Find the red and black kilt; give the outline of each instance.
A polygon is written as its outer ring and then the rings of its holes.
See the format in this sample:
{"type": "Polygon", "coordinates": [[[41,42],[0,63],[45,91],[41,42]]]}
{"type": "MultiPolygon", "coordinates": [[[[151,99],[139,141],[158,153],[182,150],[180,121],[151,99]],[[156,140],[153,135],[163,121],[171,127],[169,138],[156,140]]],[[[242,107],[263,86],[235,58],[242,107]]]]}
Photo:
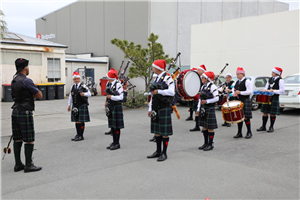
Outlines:
{"type": "Polygon", "coordinates": [[[248,98],[249,99],[239,100],[242,101],[244,104],[243,109],[243,113],[245,118],[250,119],[252,118],[252,108],[250,99],[248,98]]]}
{"type": "Polygon", "coordinates": [[[32,111],[23,111],[14,109],[12,112],[12,117],[11,115],[12,122],[12,126],[13,140],[22,140],[25,142],[31,142],[35,141],[35,137],[34,124],[32,111]]]}
{"type": "Polygon", "coordinates": [[[280,107],[279,96],[276,95],[271,98],[271,103],[272,101],[271,105],[267,104],[263,104],[261,107],[261,112],[266,113],[272,114],[275,115],[280,115],[280,107]]]}
{"type": "Polygon", "coordinates": [[[120,105],[115,105],[112,110],[111,113],[112,111],[111,117],[108,117],[108,127],[111,128],[121,129],[124,128],[124,122],[123,115],[122,104],[118,104],[120,105]]]}
{"type": "Polygon", "coordinates": [[[215,112],[215,107],[213,106],[208,106],[210,107],[203,105],[201,105],[201,106],[206,109],[205,110],[206,115],[203,117],[199,117],[199,126],[206,127],[204,128],[211,129],[216,129],[218,128],[215,112]]]}
{"type": "Polygon", "coordinates": [[[173,110],[172,107],[168,107],[163,109],[162,109],[158,111],[158,122],[153,122],[151,119],[151,133],[160,134],[158,135],[164,136],[173,135],[172,122],[171,114],[173,110]]]}
{"type": "Polygon", "coordinates": [[[71,111],[71,121],[74,122],[90,122],[90,118],[88,108],[88,104],[85,104],[81,105],[78,109],[78,116],[75,117],[72,113],[71,111]]]}

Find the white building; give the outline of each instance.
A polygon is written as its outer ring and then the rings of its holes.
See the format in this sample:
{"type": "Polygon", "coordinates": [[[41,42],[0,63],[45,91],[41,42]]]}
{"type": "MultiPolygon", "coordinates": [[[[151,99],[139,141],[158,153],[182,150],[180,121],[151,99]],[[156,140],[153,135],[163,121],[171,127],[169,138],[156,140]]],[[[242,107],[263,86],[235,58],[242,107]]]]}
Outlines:
{"type": "Polygon", "coordinates": [[[242,67],[246,70],[246,75],[264,75],[271,76],[271,70],[277,66],[283,68],[283,76],[299,73],[299,10],[287,11],[258,16],[253,16],[244,18],[193,25],[191,39],[191,65],[197,65],[204,62],[208,70],[212,71],[217,75],[225,64],[229,62],[229,66],[226,68],[225,73],[229,72],[235,75],[236,67],[242,67]]]}

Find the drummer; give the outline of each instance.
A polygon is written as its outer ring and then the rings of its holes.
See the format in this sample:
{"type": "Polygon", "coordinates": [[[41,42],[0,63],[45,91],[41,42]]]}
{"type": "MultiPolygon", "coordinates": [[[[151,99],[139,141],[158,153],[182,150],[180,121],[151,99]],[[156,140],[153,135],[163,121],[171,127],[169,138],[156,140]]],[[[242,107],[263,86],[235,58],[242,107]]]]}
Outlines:
{"type": "MultiPolygon", "coordinates": [[[[198,75],[199,73],[201,85],[200,87],[200,89],[203,84],[202,80],[202,76],[205,71],[206,73],[206,68],[204,64],[203,64],[196,68],[193,68],[194,71],[197,71],[198,75]]],[[[190,113],[191,117],[194,111],[195,111],[196,113],[199,99],[199,95],[198,94],[193,98],[192,105],[190,108],[190,113]]],[[[195,116],[195,127],[192,129],[190,129],[191,132],[196,131],[200,131],[199,122],[199,116],[195,116]]]]}
{"type": "MultiPolygon", "coordinates": [[[[235,86],[232,88],[233,96],[238,98],[237,99],[237,100],[242,101],[244,105],[243,108],[243,113],[245,117],[244,121],[245,121],[247,128],[247,134],[245,138],[248,139],[252,137],[251,126],[250,118],[251,119],[252,118],[252,114],[250,96],[253,92],[251,82],[245,78],[245,71],[242,67],[238,67],[236,71],[236,75],[238,79],[238,81],[236,81],[235,86]]],[[[234,136],[234,138],[238,138],[243,137],[242,134],[243,121],[239,123],[238,124],[238,131],[237,135],[234,136]]]]}
{"type": "MultiPolygon", "coordinates": [[[[234,85],[233,86],[234,81],[232,79],[233,77],[231,73],[227,73],[225,76],[226,81],[224,86],[226,87],[221,87],[219,91],[221,93],[227,94],[231,94],[232,93],[232,89],[234,85]]],[[[226,122],[225,120],[224,123],[221,125],[224,126],[230,127],[231,125],[231,124],[226,122]]],[[[229,96],[229,99],[227,100],[232,101],[236,99],[236,98],[232,96],[229,96]]],[[[227,98],[224,94],[224,96],[222,95],[219,102],[223,102],[223,98],[227,98]]]]}
{"type": "Polygon", "coordinates": [[[270,114],[270,126],[267,132],[274,132],[274,125],[276,117],[276,115],[280,115],[280,110],[279,95],[284,93],[285,92],[285,88],[284,81],[281,76],[283,71],[280,67],[276,67],[272,69],[272,76],[268,81],[263,91],[267,91],[273,93],[274,93],[271,99],[271,105],[269,104],[263,104],[261,108],[261,112],[263,113],[262,120],[262,126],[256,131],[266,131],[266,124],[268,120],[268,114],[270,114]]]}

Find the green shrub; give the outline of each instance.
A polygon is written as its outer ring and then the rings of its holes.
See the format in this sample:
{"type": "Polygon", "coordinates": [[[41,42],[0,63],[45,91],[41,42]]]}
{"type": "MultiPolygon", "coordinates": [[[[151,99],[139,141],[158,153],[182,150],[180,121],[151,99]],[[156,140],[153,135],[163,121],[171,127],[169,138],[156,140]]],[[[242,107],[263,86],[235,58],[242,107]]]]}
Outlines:
{"type": "Polygon", "coordinates": [[[147,96],[144,95],[144,92],[140,91],[139,92],[135,91],[134,94],[134,98],[133,97],[133,92],[131,89],[128,93],[127,100],[127,102],[122,105],[129,107],[130,108],[138,108],[144,106],[146,101],[147,101],[147,96]],[[134,101],[133,103],[133,98],[134,100],[134,101]]]}

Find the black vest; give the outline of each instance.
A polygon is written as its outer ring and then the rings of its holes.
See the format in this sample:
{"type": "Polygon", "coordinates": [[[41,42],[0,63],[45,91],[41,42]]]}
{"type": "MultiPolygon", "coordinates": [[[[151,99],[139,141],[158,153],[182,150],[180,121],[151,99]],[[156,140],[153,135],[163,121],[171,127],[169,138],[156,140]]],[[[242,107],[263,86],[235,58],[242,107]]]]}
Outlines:
{"type": "MultiPolygon", "coordinates": [[[[213,99],[214,97],[212,92],[211,91],[211,86],[214,84],[210,82],[211,83],[209,83],[205,86],[203,86],[203,89],[201,85],[201,87],[202,89],[199,89],[207,94],[211,94],[212,96],[213,97],[209,97],[208,95],[204,95],[207,97],[205,97],[203,98],[200,94],[200,99],[202,100],[213,99]]],[[[214,107],[215,105],[215,103],[211,103],[202,105],[204,107],[214,107]]],[[[202,94],[203,94],[203,93],[200,93],[202,94]]]]}
{"type": "Polygon", "coordinates": [[[11,94],[14,101],[14,105],[12,107],[13,109],[26,110],[33,111],[34,109],[34,101],[33,94],[31,94],[29,90],[24,88],[23,86],[23,82],[26,77],[19,74],[17,74],[12,81],[11,84],[12,91],[11,94]]]}
{"type": "Polygon", "coordinates": [[[234,82],[235,81],[230,81],[229,83],[225,82],[226,87],[229,89],[231,89],[231,87],[234,82]]]}
{"type": "MultiPolygon", "coordinates": [[[[169,102],[166,100],[173,97],[167,96],[165,96],[158,94],[152,96],[152,110],[153,110],[157,111],[165,108],[170,107],[170,102],[169,102]]],[[[164,78],[168,75],[165,73],[159,78],[161,79],[158,79],[158,76],[154,82],[154,84],[157,82],[162,82],[166,79],[164,78]]]]}
{"type": "Polygon", "coordinates": [[[73,101],[73,106],[77,107],[78,109],[81,105],[89,103],[87,101],[87,97],[83,96],[80,95],[80,93],[84,91],[82,91],[82,87],[81,83],[79,83],[80,85],[78,89],[75,86],[76,84],[73,85],[71,92],[72,97],[73,101]]]}
{"type": "MultiPolygon", "coordinates": [[[[239,79],[236,83],[234,87],[236,89],[234,90],[245,91],[246,91],[246,87],[245,83],[247,79],[245,78],[239,85],[239,79]]],[[[238,98],[238,100],[244,101],[245,99],[249,99],[250,95],[240,95],[239,93],[238,98]]]]}
{"type": "MultiPolygon", "coordinates": [[[[278,90],[279,88],[279,82],[281,78],[280,77],[278,78],[274,81],[273,82],[272,76],[269,80],[269,83],[268,90],[273,89],[274,90],[278,90]],[[271,86],[272,84],[272,88],[271,86]]],[[[280,96],[278,94],[274,94],[274,96],[280,96]]]]}

